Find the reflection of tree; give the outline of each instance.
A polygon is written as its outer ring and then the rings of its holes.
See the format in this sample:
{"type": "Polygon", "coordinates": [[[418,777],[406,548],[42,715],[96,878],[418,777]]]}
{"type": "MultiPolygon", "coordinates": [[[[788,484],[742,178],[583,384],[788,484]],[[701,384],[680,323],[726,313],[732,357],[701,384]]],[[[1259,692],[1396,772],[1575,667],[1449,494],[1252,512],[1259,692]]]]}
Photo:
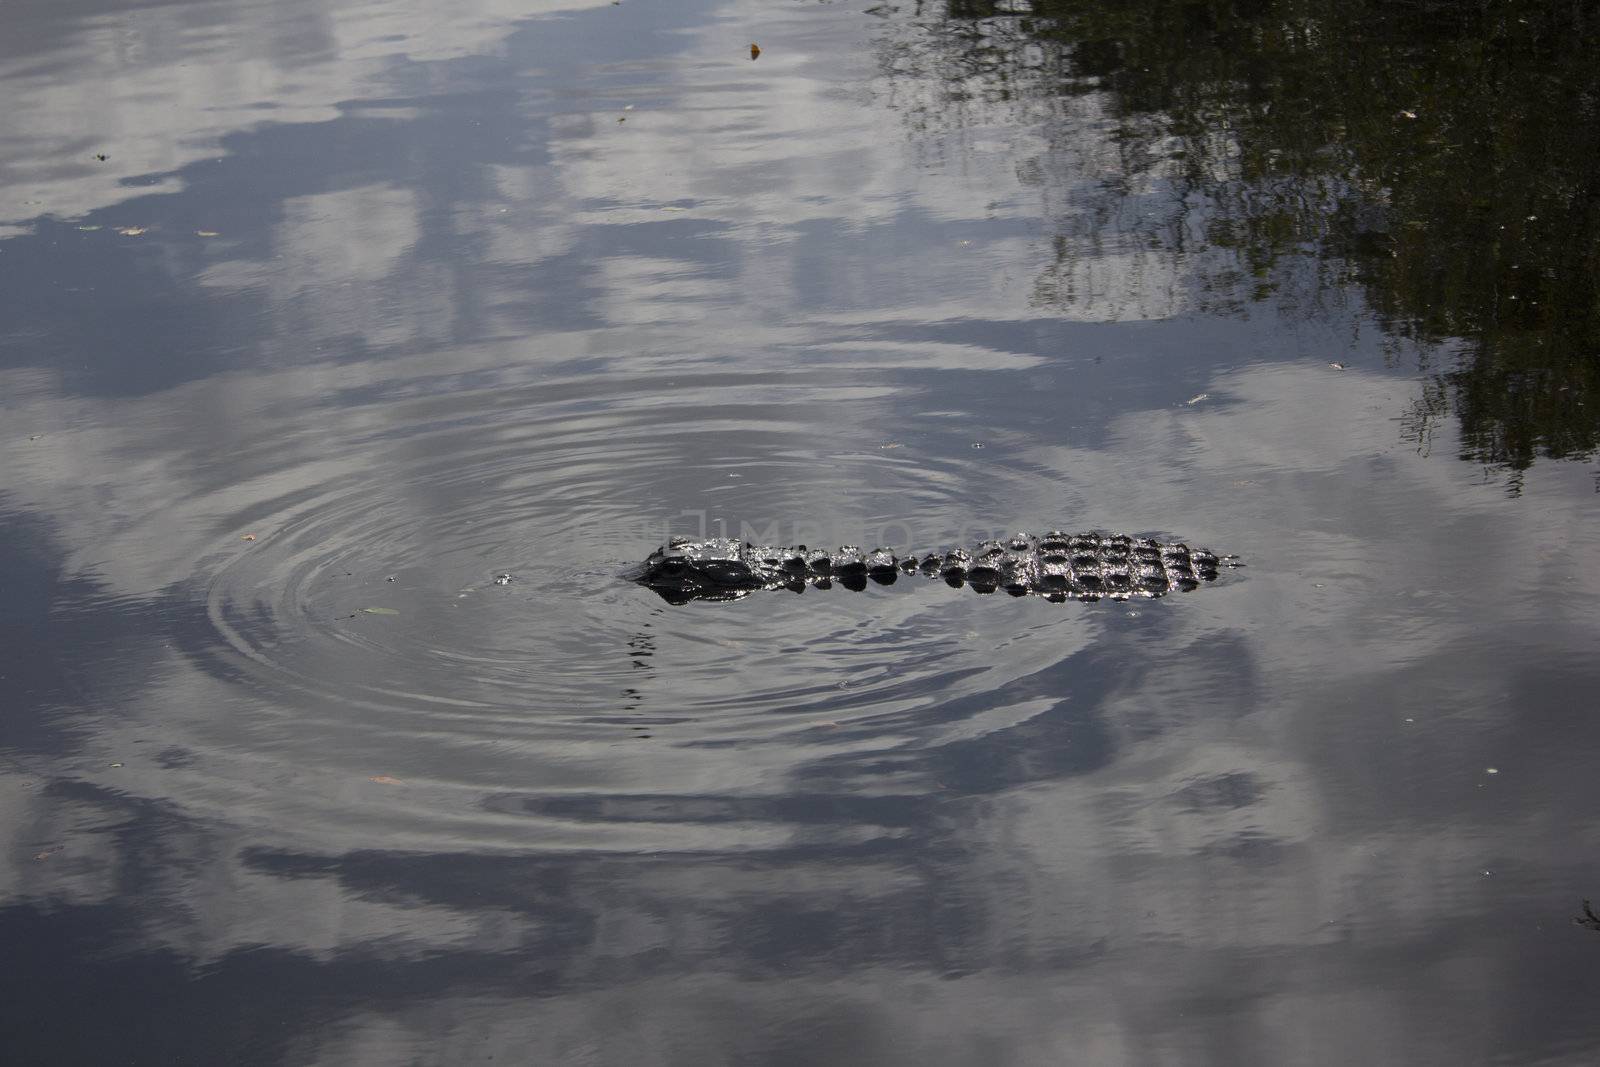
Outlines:
{"type": "Polygon", "coordinates": [[[1417,0],[1137,0],[1111,5],[1089,0],[950,0],[941,11],[921,10],[911,30],[891,34],[883,55],[904,112],[925,132],[1026,123],[1045,145],[1020,171],[1044,190],[1055,237],[1055,261],[1036,288],[1042,302],[1071,303],[1076,263],[1106,253],[1189,258],[1190,304],[1225,311],[1270,294],[1296,302],[1331,299],[1345,283],[1357,282],[1393,336],[1455,351],[1453,366],[1436,372],[1406,425],[1423,442],[1440,416],[1453,411],[1460,423],[1464,458],[1520,472],[1539,457],[1589,457],[1600,443],[1600,3],[1487,0],[1471,4],[1417,0]],[[1087,159],[1089,141],[1113,146],[1110,157],[1087,159]]]}

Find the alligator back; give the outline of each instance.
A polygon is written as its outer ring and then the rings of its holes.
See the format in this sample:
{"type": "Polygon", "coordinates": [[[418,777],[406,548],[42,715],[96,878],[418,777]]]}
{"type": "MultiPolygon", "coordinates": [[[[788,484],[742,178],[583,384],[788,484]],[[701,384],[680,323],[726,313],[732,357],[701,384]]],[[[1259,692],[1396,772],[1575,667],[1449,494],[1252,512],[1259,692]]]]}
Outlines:
{"type": "Polygon", "coordinates": [[[1242,566],[1237,557],[1122,534],[1049,532],[1038,535],[1024,533],[940,553],[900,556],[883,547],[866,552],[852,545],[828,551],[802,545],[777,547],[724,538],[697,540],[675,538],[625,575],[673,603],[736,599],[758,590],[785,588],[798,592],[809,586],[827,587],[836,582],[850,589],[864,589],[868,580],[890,585],[903,575],[941,578],[952,586],[968,585],[978,592],[1005,591],[1015,596],[1038,595],[1054,601],[1151,598],[1175,591],[1189,591],[1218,578],[1220,568],[1242,566]]]}

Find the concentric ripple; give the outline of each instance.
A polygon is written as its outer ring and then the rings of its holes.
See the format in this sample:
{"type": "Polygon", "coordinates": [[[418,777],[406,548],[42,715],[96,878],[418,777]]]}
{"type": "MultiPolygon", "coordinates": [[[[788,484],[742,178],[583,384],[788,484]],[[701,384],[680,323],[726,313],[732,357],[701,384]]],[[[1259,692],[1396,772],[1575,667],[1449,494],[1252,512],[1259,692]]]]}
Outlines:
{"type": "Polygon", "coordinates": [[[1039,669],[1077,648],[1060,614],[1083,609],[977,597],[931,584],[771,595],[736,603],[671,607],[618,575],[668,534],[705,521],[835,513],[863,499],[884,510],[860,522],[934,530],[955,511],[951,488],[970,482],[980,455],[963,441],[930,433],[923,448],[887,449],[874,429],[883,402],[862,398],[847,379],[824,383],[722,370],[665,403],[650,377],[595,375],[384,397],[345,415],[334,431],[315,409],[273,429],[278,446],[299,459],[261,480],[275,491],[238,508],[239,547],[203,560],[199,577],[214,638],[198,649],[198,661],[248,701],[253,741],[347,776],[404,765],[407,773],[473,790],[531,778],[582,791],[621,775],[633,786],[671,792],[676,775],[759,778],[841,747],[890,749],[929,741],[918,712],[1039,669]],[[820,463],[814,442],[799,448],[804,423],[781,417],[815,405],[851,416],[820,463]],[[644,766],[614,746],[644,742],[680,755],[644,766]],[[761,753],[744,762],[717,753],[731,743],[761,753]]]}

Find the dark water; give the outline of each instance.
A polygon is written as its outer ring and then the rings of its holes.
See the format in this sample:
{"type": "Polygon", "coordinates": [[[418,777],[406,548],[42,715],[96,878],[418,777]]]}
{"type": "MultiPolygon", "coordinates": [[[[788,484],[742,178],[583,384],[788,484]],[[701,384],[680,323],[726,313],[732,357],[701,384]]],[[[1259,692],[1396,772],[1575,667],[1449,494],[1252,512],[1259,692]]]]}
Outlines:
{"type": "Polygon", "coordinates": [[[0,64],[0,1058],[9,1064],[1590,1064],[1600,1059],[1600,933],[1573,921],[1600,891],[1600,526],[1600,17],[1592,4],[1042,2],[1038,5],[352,0],[25,1],[5,6],[0,64]],[[1060,525],[1177,536],[1248,560],[1214,587],[1153,602],[1054,605],[916,583],[673,607],[616,576],[673,530],[936,548],[990,531],[1060,525]]]}

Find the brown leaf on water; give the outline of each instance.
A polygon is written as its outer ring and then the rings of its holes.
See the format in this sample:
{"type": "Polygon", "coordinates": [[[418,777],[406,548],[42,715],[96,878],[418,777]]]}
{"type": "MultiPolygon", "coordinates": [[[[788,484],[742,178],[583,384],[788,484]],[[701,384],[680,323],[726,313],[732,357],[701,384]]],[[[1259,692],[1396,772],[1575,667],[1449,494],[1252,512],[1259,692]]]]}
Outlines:
{"type": "Polygon", "coordinates": [[[255,534],[251,533],[246,534],[241,536],[241,541],[252,542],[257,539],[255,534]]]}
{"type": "Polygon", "coordinates": [[[378,775],[374,776],[370,776],[368,780],[375,783],[389,785],[402,784],[400,779],[387,775],[378,775]]]}
{"type": "Polygon", "coordinates": [[[756,60],[761,54],[761,50],[757,43],[752,42],[750,46],[750,57],[752,61],[756,60]]]}

